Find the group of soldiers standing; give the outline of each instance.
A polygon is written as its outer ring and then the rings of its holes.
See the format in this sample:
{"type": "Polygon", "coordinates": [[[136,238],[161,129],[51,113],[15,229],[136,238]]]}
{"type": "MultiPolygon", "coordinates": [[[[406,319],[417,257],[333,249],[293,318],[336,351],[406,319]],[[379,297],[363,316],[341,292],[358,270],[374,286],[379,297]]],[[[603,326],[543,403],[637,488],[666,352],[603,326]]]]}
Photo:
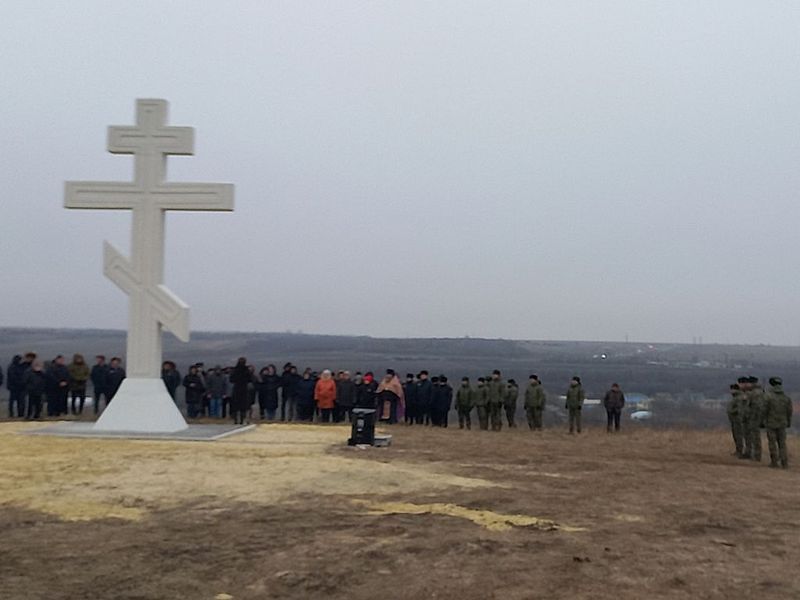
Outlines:
{"type": "Polygon", "coordinates": [[[791,427],[792,411],[792,401],[783,391],[781,377],[773,377],[769,379],[769,391],[764,391],[757,377],[749,376],[739,378],[736,384],[731,384],[731,399],[727,410],[735,447],[735,455],[742,459],[761,461],[762,450],[761,429],[766,429],[770,458],[770,468],[788,468],[788,456],[786,442],[786,430],[791,427]]]}
{"type": "MultiPolygon", "coordinates": [[[[500,370],[494,370],[490,377],[478,377],[477,386],[473,388],[468,377],[463,377],[461,385],[456,392],[455,405],[458,415],[459,427],[471,429],[471,411],[476,410],[480,429],[498,431],[502,430],[504,413],[509,428],[516,428],[515,418],[519,389],[515,380],[511,379],[504,383],[500,370]]],[[[535,432],[543,428],[543,417],[546,401],[546,396],[538,376],[531,374],[524,395],[524,406],[529,428],[535,432]]],[[[569,416],[569,433],[581,433],[581,411],[586,397],[578,376],[572,378],[566,396],[565,406],[569,416]]],[[[619,419],[617,418],[615,429],[619,430],[619,419]]]]}

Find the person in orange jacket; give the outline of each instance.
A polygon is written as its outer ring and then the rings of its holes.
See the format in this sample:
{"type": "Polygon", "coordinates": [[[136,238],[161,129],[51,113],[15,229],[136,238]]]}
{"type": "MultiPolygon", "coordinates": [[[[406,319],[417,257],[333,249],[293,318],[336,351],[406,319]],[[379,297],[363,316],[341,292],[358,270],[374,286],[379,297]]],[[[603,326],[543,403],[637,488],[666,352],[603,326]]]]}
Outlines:
{"type": "Polygon", "coordinates": [[[331,422],[336,399],[336,388],[335,381],[333,380],[331,371],[326,369],[323,372],[319,380],[316,384],[314,392],[314,398],[320,413],[321,422],[326,423],[331,422]]]}

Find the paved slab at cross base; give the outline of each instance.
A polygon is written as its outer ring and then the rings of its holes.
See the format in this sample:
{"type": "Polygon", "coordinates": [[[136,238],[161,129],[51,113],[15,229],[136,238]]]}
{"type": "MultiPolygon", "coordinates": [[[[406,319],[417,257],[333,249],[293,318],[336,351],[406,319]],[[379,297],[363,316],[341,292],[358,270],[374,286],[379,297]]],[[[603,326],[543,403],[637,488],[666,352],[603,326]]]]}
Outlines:
{"type": "Polygon", "coordinates": [[[146,432],[96,429],[93,422],[59,422],[39,429],[35,429],[21,432],[26,435],[40,435],[64,437],[158,440],[187,441],[213,441],[254,429],[255,425],[214,424],[204,425],[189,425],[186,429],[175,432],[146,432]]]}

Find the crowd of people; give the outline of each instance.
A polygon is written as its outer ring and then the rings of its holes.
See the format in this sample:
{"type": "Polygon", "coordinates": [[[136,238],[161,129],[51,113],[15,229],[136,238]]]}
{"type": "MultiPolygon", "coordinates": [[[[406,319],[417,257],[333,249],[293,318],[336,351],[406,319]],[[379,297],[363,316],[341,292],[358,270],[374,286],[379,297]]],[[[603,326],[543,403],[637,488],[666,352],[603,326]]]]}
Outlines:
{"type": "MultiPolygon", "coordinates": [[[[187,418],[231,418],[238,424],[251,421],[257,412],[260,420],[334,423],[351,422],[354,408],[374,409],[382,423],[448,427],[451,409],[456,411],[459,429],[472,429],[474,413],[479,429],[497,431],[515,427],[520,389],[515,379],[504,380],[499,369],[473,382],[465,376],[455,390],[444,375],[430,377],[427,370],[407,374],[404,381],[390,368],[379,380],[374,373],[326,369],[319,372],[307,368],[301,373],[296,365],[287,362],[280,371],[271,363],[258,370],[242,356],[234,366],[206,368],[203,363],[192,364],[183,378],[172,360],[163,362],[161,377],[170,396],[177,402],[178,390],[183,386],[187,418]]],[[[62,354],[45,363],[33,352],[15,356],[5,373],[9,418],[40,419],[45,405],[47,416],[82,415],[90,383],[95,416],[112,401],[126,375],[120,358],[97,355],[91,368],[81,354],[74,354],[69,365],[62,354]]],[[[766,429],[771,467],[788,468],[786,430],[791,427],[792,401],[783,391],[780,377],[769,378],[770,389],[765,392],[756,377],[748,376],[731,385],[731,399],[727,410],[737,457],[760,462],[762,451],[761,429],[766,429]]],[[[530,430],[541,431],[547,398],[538,375],[531,374],[523,394],[523,407],[530,430]]],[[[582,409],[586,399],[580,377],[573,376],[564,395],[569,434],[582,432],[582,409]]],[[[608,432],[618,432],[626,397],[615,382],[603,397],[608,432]]],[[[4,377],[0,368],[0,385],[4,377]]]]}
{"type": "MultiPolygon", "coordinates": [[[[45,405],[47,416],[56,417],[69,414],[81,416],[86,401],[88,384],[92,383],[94,415],[99,414],[103,401],[107,405],[116,393],[126,376],[119,357],[113,357],[108,365],[104,356],[97,356],[95,364],[90,368],[81,354],[74,354],[69,365],[63,355],[59,355],[50,361],[42,362],[33,351],[22,355],[14,356],[6,372],[6,386],[9,393],[8,418],[40,419],[45,405]]],[[[0,385],[4,379],[0,370],[0,385]]]]}
{"type": "MultiPolygon", "coordinates": [[[[187,418],[232,418],[238,423],[252,419],[256,410],[261,421],[351,422],[353,408],[371,408],[377,411],[379,420],[389,423],[448,427],[451,410],[456,409],[459,428],[472,429],[474,412],[480,429],[502,430],[504,421],[509,428],[515,428],[519,388],[514,378],[504,382],[499,369],[473,383],[464,376],[455,391],[445,375],[432,376],[425,370],[407,374],[404,381],[390,368],[379,380],[373,373],[325,370],[318,372],[308,368],[301,372],[293,363],[286,363],[280,373],[272,363],[258,371],[242,357],[235,366],[206,368],[203,363],[192,364],[183,378],[172,360],[162,364],[161,377],[170,396],[177,402],[179,388],[183,387],[187,418]]],[[[47,416],[82,415],[90,383],[95,416],[113,399],[126,375],[118,356],[107,362],[105,356],[97,355],[91,369],[81,354],[75,354],[68,365],[62,354],[44,364],[33,351],[14,357],[8,368],[9,417],[39,419],[46,404],[47,416]]],[[[546,398],[538,376],[531,375],[524,393],[524,408],[530,430],[542,430],[546,398]]],[[[578,376],[571,379],[564,408],[569,412],[569,432],[581,433],[581,409],[586,398],[578,376]]],[[[618,430],[625,397],[616,383],[603,400],[608,412],[608,430],[618,430]]]]}

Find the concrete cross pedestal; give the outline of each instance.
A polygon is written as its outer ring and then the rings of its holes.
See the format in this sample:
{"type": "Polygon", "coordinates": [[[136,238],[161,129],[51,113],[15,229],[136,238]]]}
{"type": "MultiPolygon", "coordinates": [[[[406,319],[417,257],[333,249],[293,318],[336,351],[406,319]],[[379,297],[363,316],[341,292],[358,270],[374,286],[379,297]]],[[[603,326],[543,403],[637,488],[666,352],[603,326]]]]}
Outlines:
{"type": "Polygon", "coordinates": [[[135,162],[133,182],[66,182],[65,187],[65,207],[76,209],[122,209],[132,211],[132,239],[130,260],[108,243],[104,243],[104,273],[129,296],[129,315],[126,364],[127,378],[95,425],[96,429],[107,431],[174,432],[186,429],[187,425],[168,393],[160,377],[162,358],[162,327],[166,328],[182,341],[189,341],[189,308],[163,285],[164,268],[165,214],[166,210],[233,211],[233,184],[165,182],[167,155],[193,155],[194,128],[166,126],[168,102],[157,99],[139,99],[136,104],[136,126],[111,126],[108,130],[108,151],[115,154],[133,154],[135,162]]]}

